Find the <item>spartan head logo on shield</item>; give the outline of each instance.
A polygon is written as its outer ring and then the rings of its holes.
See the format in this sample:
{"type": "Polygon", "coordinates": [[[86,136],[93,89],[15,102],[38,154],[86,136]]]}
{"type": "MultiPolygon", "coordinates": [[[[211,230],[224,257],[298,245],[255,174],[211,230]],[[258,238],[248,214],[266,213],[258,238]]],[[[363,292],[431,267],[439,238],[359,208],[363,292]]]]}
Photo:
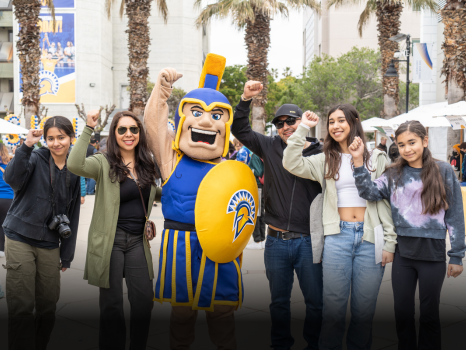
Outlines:
{"type": "Polygon", "coordinates": [[[233,239],[233,243],[240,235],[244,229],[248,225],[254,225],[254,223],[256,212],[256,208],[254,199],[250,192],[246,190],[239,190],[233,194],[229,202],[227,210],[227,214],[236,213],[233,224],[233,230],[235,233],[233,239]]]}

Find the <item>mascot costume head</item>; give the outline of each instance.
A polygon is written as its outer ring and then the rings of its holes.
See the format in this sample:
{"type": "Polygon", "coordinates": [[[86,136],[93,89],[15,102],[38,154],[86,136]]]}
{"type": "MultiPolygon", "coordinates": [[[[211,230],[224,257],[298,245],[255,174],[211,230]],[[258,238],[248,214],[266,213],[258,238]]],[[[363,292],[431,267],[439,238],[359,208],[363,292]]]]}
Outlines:
{"type": "Polygon", "coordinates": [[[198,89],[193,90],[185,95],[181,101],[175,115],[175,123],[176,135],[174,144],[174,148],[182,152],[193,159],[206,160],[212,160],[228,155],[229,147],[230,127],[233,121],[233,113],[232,108],[228,100],[223,94],[218,91],[224,71],[226,60],[224,57],[213,54],[209,54],[206,59],[203,69],[198,89]]]}

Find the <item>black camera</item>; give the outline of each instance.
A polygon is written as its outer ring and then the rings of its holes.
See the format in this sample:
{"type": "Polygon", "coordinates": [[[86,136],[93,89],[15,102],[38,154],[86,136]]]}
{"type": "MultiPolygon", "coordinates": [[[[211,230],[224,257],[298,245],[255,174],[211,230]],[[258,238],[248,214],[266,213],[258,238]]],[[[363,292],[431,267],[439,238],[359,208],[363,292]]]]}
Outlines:
{"type": "Polygon", "coordinates": [[[70,237],[72,233],[70,228],[69,226],[70,222],[66,215],[64,214],[59,214],[52,218],[52,219],[48,226],[50,230],[57,230],[60,236],[65,239],[70,237]]]}

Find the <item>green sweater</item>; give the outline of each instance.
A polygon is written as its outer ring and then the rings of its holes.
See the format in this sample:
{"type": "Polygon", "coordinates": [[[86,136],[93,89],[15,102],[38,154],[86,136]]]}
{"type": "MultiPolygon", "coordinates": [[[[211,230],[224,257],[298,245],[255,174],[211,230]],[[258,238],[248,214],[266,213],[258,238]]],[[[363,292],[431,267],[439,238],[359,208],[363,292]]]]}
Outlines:
{"type": "MultiPolygon", "coordinates": [[[[112,182],[109,176],[110,165],[104,155],[98,154],[86,158],[86,153],[92,132],[92,129],[85,127],[82,134],[74,146],[68,158],[67,165],[68,169],[74,174],[88,178],[93,178],[96,182],[95,203],[88,236],[88,246],[85,265],[84,278],[92,285],[103,288],[110,288],[109,279],[110,261],[115,235],[119,211],[120,201],[120,185],[118,181],[112,182]]],[[[146,241],[144,239],[144,250],[146,259],[148,266],[150,280],[154,279],[154,274],[151,251],[146,241]]],[[[150,194],[149,203],[154,201],[156,193],[156,187],[152,186],[150,194]]],[[[149,205],[147,209],[149,216],[153,206],[149,205]]]]}
{"type": "MultiPolygon", "coordinates": [[[[303,157],[302,152],[305,142],[305,136],[309,130],[303,126],[299,126],[296,132],[288,139],[287,146],[284,152],[283,165],[289,172],[297,176],[317,181],[322,184],[324,175],[325,159],[324,153],[308,157],[303,157]]],[[[364,218],[364,231],[363,240],[373,243],[375,243],[374,228],[381,224],[383,225],[384,236],[385,244],[383,249],[388,252],[395,253],[396,241],[397,236],[392,218],[392,213],[390,204],[387,200],[375,201],[366,201],[367,205],[364,218]]],[[[340,234],[340,218],[337,203],[337,193],[335,179],[326,179],[326,190],[324,195],[323,216],[324,235],[340,234]]],[[[382,175],[388,163],[387,157],[384,152],[375,149],[372,154],[371,161],[375,171],[371,173],[372,182],[382,175]]]]}
{"type": "Polygon", "coordinates": [[[253,154],[252,155],[251,160],[249,166],[253,172],[258,186],[262,186],[261,185],[259,178],[264,174],[264,165],[262,161],[257,155],[253,154]]]}

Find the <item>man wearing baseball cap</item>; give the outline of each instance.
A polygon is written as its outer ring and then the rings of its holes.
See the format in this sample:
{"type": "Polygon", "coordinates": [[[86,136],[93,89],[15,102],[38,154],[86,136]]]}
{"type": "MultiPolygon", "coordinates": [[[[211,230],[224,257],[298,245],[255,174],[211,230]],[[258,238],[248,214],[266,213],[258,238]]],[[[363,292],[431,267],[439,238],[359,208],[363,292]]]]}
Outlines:
{"type": "MultiPolygon", "coordinates": [[[[301,121],[302,111],[297,105],[285,104],[278,109],[272,122],[276,127],[278,135],[273,137],[265,136],[252,130],[249,123],[250,106],[252,99],[260,93],[263,87],[261,83],[256,81],[248,81],[245,85],[243,95],[235,110],[233,123],[231,127],[232,134],[251,151],[264,161],[264,172],[265,222],[268,226],[264,257],[266,272],[269,283],[271,298],[270,311],[272,324],[271,343],[272,349],[291,349],[294,343],[291,333],[291,320],[290,301],[295,271],[306,303],[306,315],[303,327],[303,333],[309,349],[317,349],[322,319],[322,263],[313,264],[312,247],[310,232],[310,207],[313,200],[321,191],[321,185],[317,182],[297,177],[288,172],[282,165],[283,154],[288,139],[296,130],[301,121]]],[[[303,156],[311,156],[322,152],[322,148],[317,139],[308,138],[303,150],[303,156]]]]}

